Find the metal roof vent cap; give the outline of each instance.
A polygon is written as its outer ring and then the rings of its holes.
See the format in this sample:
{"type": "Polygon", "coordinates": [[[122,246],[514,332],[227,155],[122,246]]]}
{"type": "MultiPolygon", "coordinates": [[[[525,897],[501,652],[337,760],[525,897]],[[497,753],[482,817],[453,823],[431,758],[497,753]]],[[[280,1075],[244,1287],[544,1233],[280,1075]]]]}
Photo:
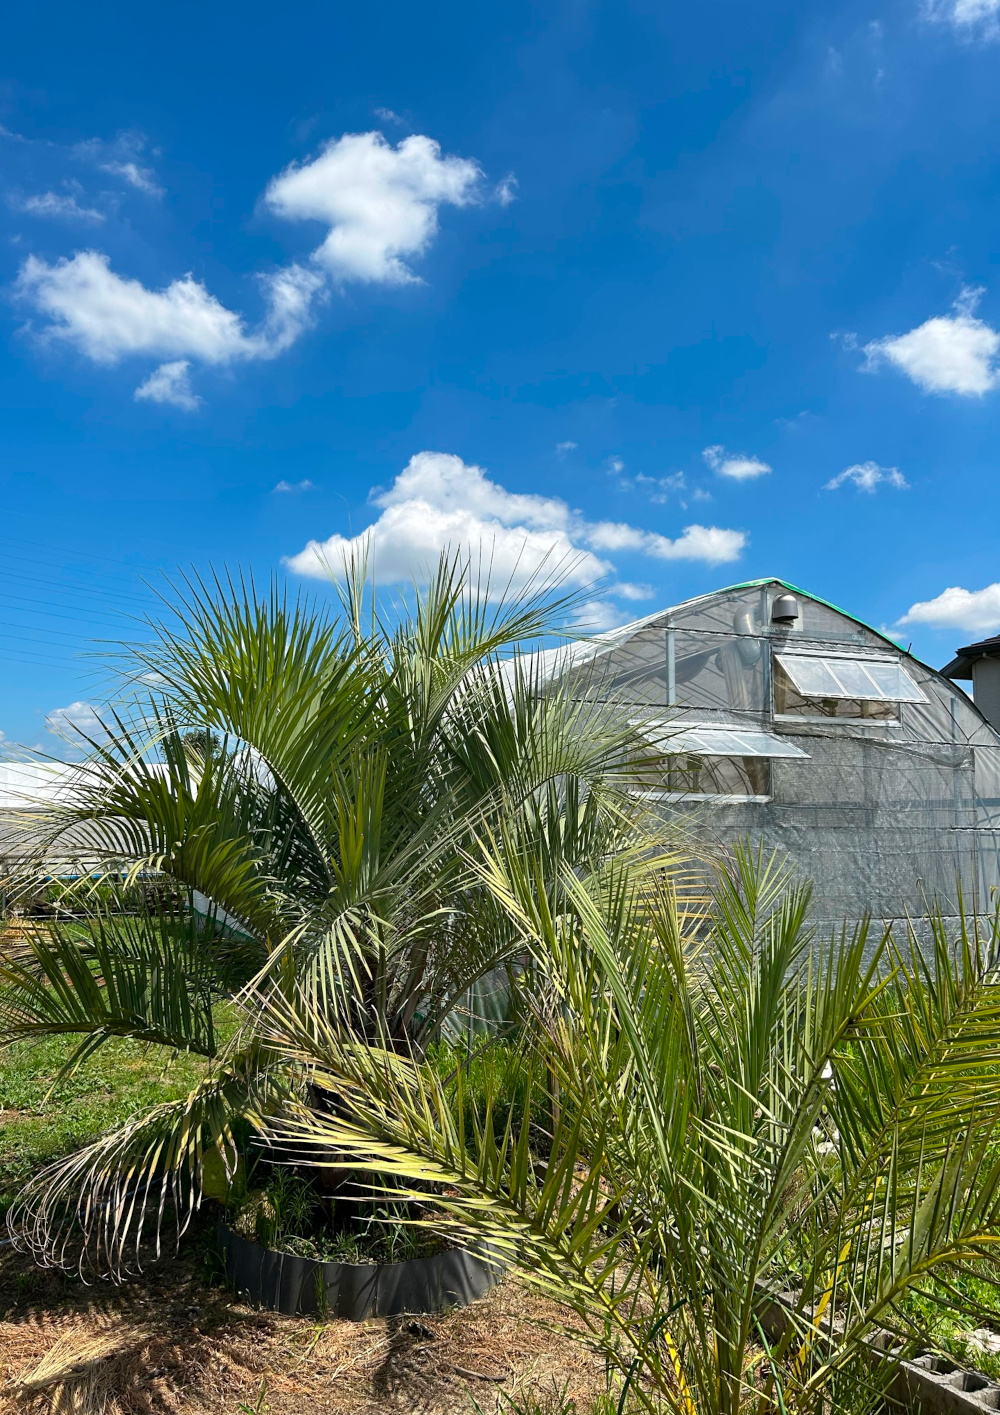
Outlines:
{"type": "Polygon", "coordinates": [[[796,597],[790,594],[783,594],[776,597],[772,604],[771,618],[773,622],[786,624],[790,624],[799,618],[799,605],[796,597]]]}

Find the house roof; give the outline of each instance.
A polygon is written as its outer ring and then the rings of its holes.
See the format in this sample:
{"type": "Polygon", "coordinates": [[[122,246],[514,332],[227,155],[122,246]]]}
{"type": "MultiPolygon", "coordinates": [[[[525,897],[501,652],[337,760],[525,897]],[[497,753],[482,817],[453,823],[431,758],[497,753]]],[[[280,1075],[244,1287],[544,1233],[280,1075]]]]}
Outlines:
{"type": "Polygon", "coordinates": [[[941,670],[942,674],[950,679],[960,679],[964,680],[972,678],[972,664],[985,658],[1000,657],[1000,634],[958,649],[955,658],[941,670]]]}

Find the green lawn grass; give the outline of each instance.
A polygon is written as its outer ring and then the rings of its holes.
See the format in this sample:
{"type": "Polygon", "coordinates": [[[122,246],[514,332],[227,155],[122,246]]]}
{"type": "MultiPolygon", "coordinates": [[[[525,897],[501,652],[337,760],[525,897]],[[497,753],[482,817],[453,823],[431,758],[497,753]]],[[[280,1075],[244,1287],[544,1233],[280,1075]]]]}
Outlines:
{"type": "Polygon", "coordinates": [[[47,1162],[67,1154],[151,1104],[185,1096],[205,1072],[206,1063],[202,1057],[119,1039],[111,1040],[52,1091],[53,1082],[78,1042],[74,1037],[50,1037],[15,1043],[0,1051],[0,1215],[9,1207],[23,1183],[47,1162]]]}

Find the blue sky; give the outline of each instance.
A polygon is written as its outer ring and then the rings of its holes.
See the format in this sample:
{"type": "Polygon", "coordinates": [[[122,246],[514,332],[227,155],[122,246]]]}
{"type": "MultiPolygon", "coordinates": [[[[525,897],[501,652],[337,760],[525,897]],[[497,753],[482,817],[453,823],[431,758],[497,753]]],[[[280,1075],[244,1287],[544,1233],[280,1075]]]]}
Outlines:
{"type": "Polygon", "coordinates": [[[20,7],[8,16],[0,89],[3,429],[0,481],[0,729],[6,740],[58,747],[45,722],[63,711],[83,722],[100,689],[91,641],[126,637],[163,571],[241,566],[325,592],[315,543],[335,558],[351,537],[371,537],[383,579],[408,579],[441,543],[490,544],[499,564],[569,553],[596,628],[725,584],[774,573],[898,633],[932,664],[1000,626],[997,459],[1000,400],[1000,0],[870,3],[602,3],[337,7],[293,4],[20,7]]]}

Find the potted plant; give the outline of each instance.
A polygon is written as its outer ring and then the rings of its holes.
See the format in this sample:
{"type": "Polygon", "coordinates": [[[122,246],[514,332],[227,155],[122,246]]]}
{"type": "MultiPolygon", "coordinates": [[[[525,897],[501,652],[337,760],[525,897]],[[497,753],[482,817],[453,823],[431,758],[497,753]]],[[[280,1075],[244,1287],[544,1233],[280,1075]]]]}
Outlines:
{"type": "Polygon", "coordinates": [[[352,1320],[406,1313],[430,1313],[465,1304],[485,1294],[501,1275],[501,1266],[444,1240],[429,1228],[415,1226],[424,1215],[411,1202],[370,1204],[359,1194],[360,1206],[333,1199],[317,1185],[315,1174],[258,1162],[255,1185],[233,1184],[217,1233],[231,1287],[251,1303],[289,1314],[316,1313],[352,1320]]]}

